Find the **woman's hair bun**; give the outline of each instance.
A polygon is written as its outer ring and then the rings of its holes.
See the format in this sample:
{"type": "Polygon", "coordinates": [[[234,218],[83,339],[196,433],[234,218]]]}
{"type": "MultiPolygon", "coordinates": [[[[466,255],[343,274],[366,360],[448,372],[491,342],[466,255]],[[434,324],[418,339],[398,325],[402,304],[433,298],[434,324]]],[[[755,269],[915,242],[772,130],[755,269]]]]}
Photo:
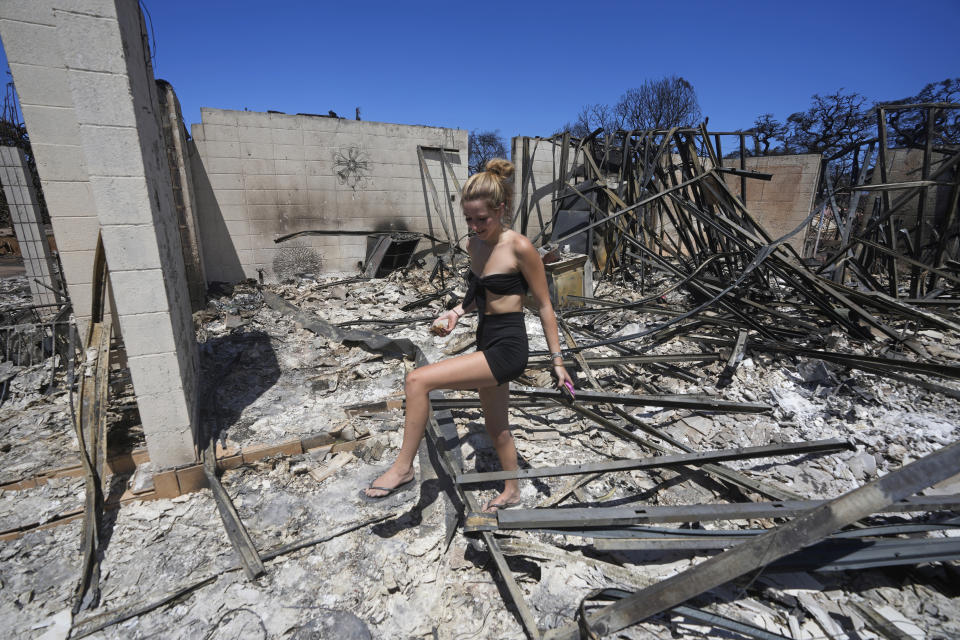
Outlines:
{"type": "Polygon", "coordinates": [[[515,169],[513,164],[505,159],[499,158],[493,158],[487,162],[485,169],[488,172],[496,175],[504,180],[508,180],[513,176],[515,169]]]}

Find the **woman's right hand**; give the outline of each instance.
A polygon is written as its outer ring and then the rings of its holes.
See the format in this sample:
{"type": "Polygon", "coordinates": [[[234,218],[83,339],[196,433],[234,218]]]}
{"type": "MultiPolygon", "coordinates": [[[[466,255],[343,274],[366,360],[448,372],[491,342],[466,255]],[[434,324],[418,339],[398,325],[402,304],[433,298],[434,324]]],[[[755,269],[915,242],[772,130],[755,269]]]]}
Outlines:
{"type": "Polygon", "coordinates": [[[446,311],[437,318],[433,323],[430,330],[436,335],[444,337],[450,334],[455,328],[460,317],[453,309],[446,311]]]}

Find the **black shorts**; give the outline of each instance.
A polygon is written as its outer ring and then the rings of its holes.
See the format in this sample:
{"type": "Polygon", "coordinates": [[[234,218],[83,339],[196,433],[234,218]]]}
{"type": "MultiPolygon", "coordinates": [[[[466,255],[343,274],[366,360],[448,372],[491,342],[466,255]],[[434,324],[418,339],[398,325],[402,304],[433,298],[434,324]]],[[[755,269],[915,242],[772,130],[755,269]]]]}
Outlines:
{"type": "Polygon", "coordinates": [[[477,349],[483,353],[494,376],[500,385],[518,377],[526,367],[528,359],[528,344],[523,311],[503,314],[485,315],[480,320],[477,332],[477,349]]]}

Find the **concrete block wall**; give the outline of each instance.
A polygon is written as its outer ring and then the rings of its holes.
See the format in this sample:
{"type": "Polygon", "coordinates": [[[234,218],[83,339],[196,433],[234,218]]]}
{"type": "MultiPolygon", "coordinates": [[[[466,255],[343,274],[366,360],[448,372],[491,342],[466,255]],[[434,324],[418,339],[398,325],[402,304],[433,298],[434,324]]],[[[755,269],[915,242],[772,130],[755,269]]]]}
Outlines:
{"type": "MultiPolygon", "coordinates": [[[[206,275],[209,281],[237,281],[244,278],[257,278],[261,269],[267,282],[277,279],[275,264],[287,246],[310,246],[322,260],[322,272],[355,272],[366,257],[366,237],[355,235],[304,236],[279,245],[273,242],[276,237],[303,230],[421,231],[444,239],[444,231],[433,213],[428,217],[427,207],[435,207],[418,162],[417,145],[454,150],[446,155],[461,186],[467,178],[467,131],[310,116],[226,110],[203,108],[201,122],[191,128],[195,151],[193,168],[206,275]]],[[[424,152],[430,174],[442,199],[446,198],[438,150],[424,152]]],[[[461,235],[464,231],[458,200],[452,202],[461,235]]],[[[446,202],[440,203],[449,222],[446,202]]],[[[450,181],[450,194],[456,194],[450,181]]]]}
{"type": "Polygon", "coordinates": [[[13,0],[0,4],[0,36],[7,51],[25,117],[74,305],[79,314],[89,314],[93,259],[98,229],[102,235],[111,284],[110,301],[120,328],[151,459],[160,469],[195,461],[194,430],[196,422],[197,355],[169,168],[165,157],[156,87],[149,61],[145,26],[136,0],[103,0],[80,3],[70,0],[13,0]]]}
{"type": "Polygon", "coordinates": [[[65,282],[82,336],[90,315],[93,260],[99,224],[82,149],[72,95],[68,84],[66,67],[61,54],[53,11],[55,0],[4,0],[0,5],[0,34],[21,105],[56,240],[65,282]]]}
{"type": "MultiPolygon", "coordinates": [[[[885,153],[886,175],[888,183],[919,181],[923,179],[923,151],[919,149],[901,149],[887,149],[885,153]]],[[[923,239],[928,242],[931,229],[936,219],[944,214],[949,205],[952,187],[948,186],[928,188],[923,209],[923,217],[925,222],[923,239]]],[[[901,227],[911,229],[911,236],[917,220],[920,200],[920,195],[918,191],[895,215],[901,227]]],[[[878,192],[870,195],[862,205],[864,211],[871,214],[875,209],[875,201],[881,199],[882,195],[878,192]]],[[[931,158],[930,172],[933,173],[949,155],[933,151],[931,158]]],[[[881,172],[878,166],[872,173],[871,184],[881,184],[881,172]]],[[[891,204],[903,195],[905,191],[889,191],[889,199],[891,204]]],[[[941,182],[947,181],[940,177],[941,182]]]]}
{"type": "Polygon", "coordinates": [[[183,122],[180,104],[172,86],[163,80],[156,82],[160,109],[161,124],[166,151],[166,157],[171,176],[171,180],[183,257],[190,296],[191,306],[194,311],[202,309],[206,304],[206,279],[203,267],[202,248],[199,235],[199,223],[196,216],[196,199],[193,186],[193,174],[187,140],[187,135],[183,122]]]}
{"type": "MultiPolygon", "coordinates": [[[[19,244],[34,303],[40,305],[55,305],[61,303],[60,288],[53,259],[43,226],[37,197],[23,150],[15,147],[0,146],[0,180],[10,212],[13,229],[19,244]]],[[[55,307],[47,310],[52,313],[57,311],[55,307]]]]}
{"type": "MultiPolygon", "coordinates": [[[[747,209],[757,222],[762,225],[772,239],[776,239],[793,230],[809,215],[814,205],[822,160],[820,154],[799,154],[791,155],[752,157],[746,158],[746,169],[773,174],[773,178],[768,181],[747,178],[746,201],[747,209]]],[[[739,197],[741,181],[739,177],[727,174],[723,177],[733,193],[739,197]]],[[[806,233],[802,230],[788,241],[798,252],[802,252],[806,233]]],[[[723,166],[739,168],[739,159],[724,159],[723,166]]]]}

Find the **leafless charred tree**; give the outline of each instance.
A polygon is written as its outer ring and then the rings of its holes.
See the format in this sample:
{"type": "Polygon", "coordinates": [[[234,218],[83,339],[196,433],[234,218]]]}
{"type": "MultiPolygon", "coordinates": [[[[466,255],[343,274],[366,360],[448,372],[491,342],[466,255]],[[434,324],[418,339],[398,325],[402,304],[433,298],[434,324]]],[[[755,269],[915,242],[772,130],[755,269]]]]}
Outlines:
{"type": "MultiPolygon", "coordinates": [[[[769,155],[771,151],[771,142],[777,140],[782,144],[788,129],[786,125],[775,119],[771,113],[767,113],[759,116],[755,119],[753,129],[760,148],[761,155],[769,155]]],[[[780,145],[774,145],[775,152],[780,145]]]]}
{"type": "MultiPolygon", "coordinates": [[[[891,128],[890,144],[897,147],[923,148],[926,143],[927,132],[926,110],[890,111],[888,117],[888,123],[891,128]]],[[[960,78],[949,78],[938,82],[927,84],[917,95],[890,102],[892,104],[960,103],[960,78]]],[[[939,109],[934,112],[934,124],[933,129],[935,133],[934,145],[943,146],[960,144],[960,110],[952,109],[939,109]]]]}
{"type": "MultiPolygon", "coordinates": [[[[786,125],[775,119],[772,113],[766,113],[756,118],[750,134],[757,141],[754,149],[746,148],[744,154],[748,157],[755,155],[778,155],[784,153],[783,142],[788,129],[786,125]]],[[[737,148],[724,155],[725,158],[739,158],[741,149],[737,148]]],[[[738,132],[743,130],[737,128],[738,132]]]]}
{"type": "Polygon", "coordinates": [[[856,92],[846,93],[841,89],[835,93],[825,95],[813,94],[811,107],[806,111],[794,113],[787,118],[787,132],[785,142],[790,150],[805,153],[823,153],[829,156],[855,143],[861,142],[868,137],[873,123],[869,118],[869,106],[865,97],[856,92]]]}
{"type": "Polygon", "coordinates": [[[784,146],[787,153],[821,153],[831,161],[829,169],[832,173],[836,184],[841,185],[851,173],[856,173],[860,162],[858,146],[872,134],[874,123],[870,116],[871,107],[864,96],[855,92],[846,93],[843,88],[831,94],[813,94],[811,107],[806,111],[794,113],[787,118],[784,146]],[[852,153],[842,153],[849,149],[852,153]]]}
{"type": "Polygon", "coordinates": [[[507,154],[504,140],[500,135],[499,129],[491,131],[473,131],[469,134],[468,145],[468,166],[470,175],[484,170],[487,162],[495,157],[505,158],[507,154]]]}
{"type": "Polygon", "coordinates": [[[558,132],[569,131],[572,136],[581,138],[585,137],[597,129],[602,128],[606,131],[615,131],[622,128],[623,122],[611,106],[599,103],[584,106],[579,113],[575,121],[566,123],[558,132]]]}
{"type": "Polygon", "coordinates": [[[619,122],[626,128],[637,130],[664,129],[674,126],[692,126],[700,120],[701,114],[695,90],[690,82],[679,76],[671,76],[658,80],[645,82],[638,88],[628,89],[613,109],[619,122]]]}

